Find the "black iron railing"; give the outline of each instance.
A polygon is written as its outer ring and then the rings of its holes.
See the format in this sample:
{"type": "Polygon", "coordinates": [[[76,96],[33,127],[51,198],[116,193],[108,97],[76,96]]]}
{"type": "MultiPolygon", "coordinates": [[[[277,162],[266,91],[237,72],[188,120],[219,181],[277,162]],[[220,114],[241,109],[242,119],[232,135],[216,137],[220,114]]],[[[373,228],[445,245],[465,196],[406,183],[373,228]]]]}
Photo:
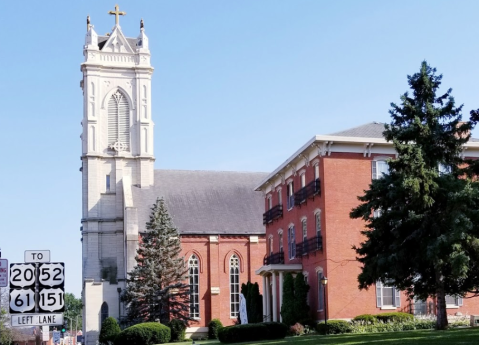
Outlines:
{"type": "Polygon", "coordinates": [[[269,255],[265,255],[263,262],[264,265],[279,264],[284,264],[284,253],[282,252],[278,252],[280,253],[273,253],[269,255]]]}
{"type": "Polygon", "coordinates": [[[322,242],[322,236],[320,235],[304,240],[303,242],[299,243],[296,244],[296,257],[299,257],[303,255],[306,255],[315,251],[320,250],[322,251],[323,247],[322,242]]]}
{"type": "Polygon", "coordinates": [[[263,214],[263,224],[267,224],[272,222],[274,220],[279,218],[283,216],[283,206],[281,205],[276,205],[269,210],[267,211],[263,214]]]}
{"type": "Polygon", "coordinates": [[[319,178],[314,180],[298,191],[298,192],[294,193],[294,203],[296,206],[300,205],[304,202],[309,198],[312,198],[317,195],[320,195],[321,192],[320,187],[320,180],[319,178]]]}

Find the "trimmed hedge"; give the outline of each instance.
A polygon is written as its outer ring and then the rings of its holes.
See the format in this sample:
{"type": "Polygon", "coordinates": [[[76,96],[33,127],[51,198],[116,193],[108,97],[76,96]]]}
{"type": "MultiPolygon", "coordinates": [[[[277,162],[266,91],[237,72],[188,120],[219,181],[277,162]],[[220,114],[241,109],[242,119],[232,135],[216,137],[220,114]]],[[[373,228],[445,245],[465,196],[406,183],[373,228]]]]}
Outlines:
{"type": "Polygon", "coordinates": [[[374,324],[378,321],[376,317],[374,315],[368,314],[361,314],[363,315],[359,315],[354,318],[353,319],[354,322],[357,322],[365,324],[374,324]]]}
{"type": "Polygon", "coordinates": [[[208,339],[218,339],[218,333],[219,329],[223,328],[223,326],[222,322],[218,319],[213,319],[209,322],[208,327],[208,339]]]}
{"type": "Polygon", "coordinates": [[[102,345],[112,345],[115,341],[117,337],[121,332],[121,330],[116,319],[112,317],[107,317],[103,322],[101,328],[99,338],[99,343],[102,345]]]}
{"type": "Polygon", "coordinates": [[[408,313],[400,312],[387,312],[389,313],[384,313],[375,315],[377,319],[377,320],[381,321],[385,323],[390,322],[402,322],[409,321],[414,319],[414,315],[408,313]]]}
{"type": "Polygon", "coordinates": [[[116,340],[115,345],[151,345],[155,344],[168,343],[171,338],[171,333],[170,328],[164,325],[157,322],[148,322],[146,323],[138,324],[125,329],[118,336],[116,340]]]}
{"type": "Polygon", "coordinates": [[[176,319],[172,319],[168,324],[169,329],[170,327],[171,333],[171,340],[169,341],[173,342],[184,341],[185,339],[186,330],[186,326],[184,322],[180,320],[176,319]]]}
{"type": "Polygon", "coordinates": [[[277,322],[267,322],[265,323],[248,324],[224,327],[218,330],[218,339],[223,343],[241,342],[263,340],[283,339],[287,334],[288,328],[285,324],[277,322]]]}
{"type": "Polygon", "coordinates": [[[318,333],[323,335],[328,334],[334,334],[351,333],[352,331],[352,327],[350,323],[346,321],[342,320],[329,320],[328,319],[327,324],[323,323],[319,323],[316,327],[316,329],[318,333]]]}

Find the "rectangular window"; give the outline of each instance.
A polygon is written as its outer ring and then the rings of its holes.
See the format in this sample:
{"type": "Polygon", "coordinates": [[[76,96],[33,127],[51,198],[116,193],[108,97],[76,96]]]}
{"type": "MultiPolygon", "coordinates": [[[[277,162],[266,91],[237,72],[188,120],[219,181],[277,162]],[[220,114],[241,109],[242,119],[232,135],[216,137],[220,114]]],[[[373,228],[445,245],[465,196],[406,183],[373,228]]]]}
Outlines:
{"type": "Polygon", "coordinates": [[[302,174],[300,178],[301,180],[301,188],[304,188],[305,186],[305,174],[302,174]]]}
{"type": "Polygon", "coordinates": [[[459,296],[450,295],[446,295],[446,308],[453,308],[458,307],[463,305],[463,299],[459,296]]]}
{"type": "Polygon", "coordinates": [[[296,249],[295,232],[295,228],[296,227],[292,226],[288,229],[288,244],[289,258],[290,260],[295,258],[296,256],[296,249]]]}
{"type": "Polygon", "coordinates": [[[315,220],[316,238],[316,242],[317,248],[315,249],[321,249],[322,247],[321,222],[321,213],[319,210],[315,215],[315,220]]]}
{"type": "Polygon", "coordinates": [[[239,296],[240,292],[239,277],[239,258],[234,254],[230,260],[230,317],[233,318],[238,317],[239,309],[239,296]]]}
{"type": "Polygon", "coordinates": [[[316,164],[314,167],[314,176],[315,180],[318,179],[319,179],[319,164],[316,164]]]}
{"type": "Polygon", "coordinates": [[[302,222],[302,233],[303,249],[303,253],[301,254],[305,255],[308,254],[309,251],[307,239],[307,222],[305,218],[302,222]]]}
{"type": "Polygon", "coordinates": [[[279,235],[279,252],[282,253],[283,253],[283,235],[282,231],[279,235]]]}
{"type": "Polygon", "coordinates": [[[293,182],[290,182],[287,186],[287,206],[288,210],[292,209],[294,206],[294,189],[293,182]]]}
{"type": "Polygon", "coordinates": [[[378,281],[376,283],[376,287],[377,307],[382,308],[395,308],[400,307],[400,292],[393,286],[385,286],[382,282],[378,281]]]}
{"type": "Polygon", "coordinates": [[[273,239],[271,236],[269,239],[269,253],[270,255],[273,254],[273,239]]]}
{"type": "Polygon", "coordinates": [[[387,162],[383,160],[381,161],[372,161],[372,179],[377,179],[381,177],[382,177],[383,174],[388,174],[389,172],[389,166],[387,162]]]}
{"type": "Polygon", "coordinates": [[[267,200],[268,202],[268,210],[271,210],[272,206],[272,198],[270,195],[267,200]]]}
{"type": "Polygon", "coordinates": [[[318,272],[317,275],[318,293],[318,311],[320,311],[324,310],[324,287],[321,282],[322,277],[323,279],[323,274],[322,272],[318,272]]]}
{"type": "Polygon", "coordinates": [[[278,205],[282,205],[282,196],[281,194],[282,190],[278,190],[277,194],[278,196],[278,205]]]}
{"type": "Polygon", "coordinates": [[[110,190],[110,175],[106,175],[106,191],[109,192],[110,190]]]}

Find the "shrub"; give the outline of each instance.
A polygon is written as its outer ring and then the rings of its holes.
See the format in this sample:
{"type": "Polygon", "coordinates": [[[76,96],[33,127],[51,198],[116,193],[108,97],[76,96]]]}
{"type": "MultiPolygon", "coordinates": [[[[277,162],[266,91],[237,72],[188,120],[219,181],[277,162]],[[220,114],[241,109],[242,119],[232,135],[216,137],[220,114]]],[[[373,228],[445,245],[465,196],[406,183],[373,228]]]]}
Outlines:
{"type": "Polygon", "coordinates": [[[183,321],[176,319],[172,319],[168,324],[169,329],[170,327],[171,333],[171,341],[174,342],[179,341],[183,341],[185,338],[186,329],[186,325],[183,321]]]}
{"type": "Polygon", "coordinates": [[[218,338],[222,343],[240,342],[281,339],[286,336],[288,329],[287,325],[277,322],[269,322],[265,323],[247,324],[224,327],[218,330],[218,338]]]}
{"type": "Polygon", "coordinates": [[[311,318],[308,318],[304,319],[297,321],[302,325],[311,329],[316,329],[317,322],[311,318]]]}
{"type": "Polygon", "coordinates": [[[304,334],[304,326],[299,323],[296,323],[296,324],[290,327],[290,333],[293,335],[300,336],[304,334]]]}
{"type": "Polygon", "coordinates": [[[99,343],[103,345],[112,345],[121,331],[120,327],[118,324],[116,319],[112,317],[107,317],[103,322],[101,328],[99,336],[99,343]]]}
{"type": "Polygon", "coordinates": [[[303,273],[299,272],[296,276],[294,280],[294,300],[293,307],[294,323],[309,317],[309,312],[310,308],[308,304],[308,291],[310,290],[310,286],[305,282],[305,278],[303,273]]]}
{"type": "Polygon", "coordinates": [[[369,314],[361,314],[363,315],[359,315],[354,318],[353,321],[356,322],[363,324],[373,324],[377,322],[377,318],[373,315],[369,314]]]}
{"type": "Polygon", "coordinates": [[[403,322],[411,320],[415,319],[413,318],[415,317],[411,314],[402,312],[391,312],[387,313],[377,314],[376,317],[379,321],[385,322],[403,322]]]}
{"type": "Polygon", "coordinates": [[[319,323],[316,328],[316,329],[319,334],[334,334],[351,333],[353,329],[350,323],[346,321],[342,320],[330,320],[326,322],[328,323],[327,324],[323,323],[319,323]]]}
{"type": "Polygon", "coordinates": [[[155,322],[149,322],[145,323],[139,324],[130,327],[122,331],[118,336],[115,345],[150,345],[164,343],[168,343],[171,338],[171,333],[170,328],[162,324],[155,322]]]}
{"type": "Polygon", "coordinates": [[[223,326],[220,320],[218,319],[213,319],[209,322],[208,327],[208,338],[211,339],[218,339],[218,333],[219,329],[223,328],[223,326]]]}
{"type": "Polygon", "coordinates": [[[287,272],[284,277],[283,284],[282,304],[280,313],[282,317],[283,322],[289,326],[294,324],[296,320],[294,314],[294,279],[291,273],[287,272]]]}

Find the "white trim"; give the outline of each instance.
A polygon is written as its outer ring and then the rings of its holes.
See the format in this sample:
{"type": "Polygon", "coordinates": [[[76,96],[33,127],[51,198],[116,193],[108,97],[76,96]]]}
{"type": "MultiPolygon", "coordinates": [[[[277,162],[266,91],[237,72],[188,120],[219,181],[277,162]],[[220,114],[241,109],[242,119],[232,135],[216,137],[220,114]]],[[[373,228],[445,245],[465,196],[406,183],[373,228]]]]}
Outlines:
{"type": "Polygon", "coordinates": [[[395,310],[399,307],[389,306],[384,306],[379,308],[382,310],[395,310]]]}
{"type": "Polygon", "coordinates": [[[283,234],[283,229],[281,228],[279,229],[278,229],[277,233],[279,234],[283,234]]]}

